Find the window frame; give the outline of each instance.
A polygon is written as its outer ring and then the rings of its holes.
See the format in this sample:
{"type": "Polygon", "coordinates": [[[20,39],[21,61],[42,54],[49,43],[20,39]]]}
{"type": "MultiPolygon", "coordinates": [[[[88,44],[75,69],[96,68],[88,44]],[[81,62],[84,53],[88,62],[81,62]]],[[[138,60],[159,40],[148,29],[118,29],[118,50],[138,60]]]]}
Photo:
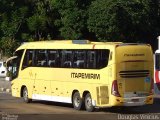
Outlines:
{"type": "Polygon", "coordinates": [[[108,66],[110,55],[111,53],[109,49],[26,49],[24,57],[22,64],[22,70],[28,67],[42,67],[55,68],[64,68],[81,69],[101,69],[108,66]],[[38,51],[44,51],[45,55],[45,59],[46,63],[45,65],[36,65],[38,58],[36,57],[41,57],[38,55],[38,51]],[[29,65],[28,61],[26,67],[23,67],[24,61],[26,59],[25,57],[27,54],[27,62],[29,59],[29,54],[30,50],[32,53],[32,65],[30,66],[29,65]],[[52,60],[56,62],[55,65],[51,66],[49,65],[50,55],[50,51],[55,51],[55,61],[53,58],[52,60]],[[75,58],[76,56],[77,58],[77,63],[76,63],[75,58]],[[68,63],[65,67],[65,62],[69,62],[68,63]],[[69,53],[71,56],[68,57],[69,53]],[[80,57],[79,59],[78,61],[78,57],[80,57]],[[82,65],[79,65],[77,64],[81,64],[82,65]],[[102,58],[105,57],[107,58],[102,58]]]}

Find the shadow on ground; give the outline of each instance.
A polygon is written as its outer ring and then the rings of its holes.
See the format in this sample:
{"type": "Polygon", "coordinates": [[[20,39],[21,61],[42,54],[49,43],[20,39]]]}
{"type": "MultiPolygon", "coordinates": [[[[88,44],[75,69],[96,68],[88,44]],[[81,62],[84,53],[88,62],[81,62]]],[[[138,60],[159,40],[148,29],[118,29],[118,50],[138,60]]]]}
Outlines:
{"type": "MultiPolygon", "coordinates": [[[[139,114],[154,113],[160,113],[160,98],[155,98],[154,100],[154,104],[150,105],[147,105],[135,107],[116,107],[96,109],[95,112],[103,112],[112,113],[127,114],[139,114]]],[[[39,104],[51,105],[59,107],[72,108],[74,109],[72,105],[70,104],[60,103],[56,102],[40,101],[33,101],[31,102],[35,104],[38,103],[38,104],[41,103],[39,104]]],[[[85,110],[84,108],[83,112],[85,110]]]]}
{"type": "Polygon", "coordinates": [[[160,98],[156,98],[155,97],[154,102],[152,105],[148,105],[133,107],[114,107],[102,109],[100,109],[100,111],[107,112],[115,113],[126,114],[138,114],[153,113],[160,113],[160,98]]]}

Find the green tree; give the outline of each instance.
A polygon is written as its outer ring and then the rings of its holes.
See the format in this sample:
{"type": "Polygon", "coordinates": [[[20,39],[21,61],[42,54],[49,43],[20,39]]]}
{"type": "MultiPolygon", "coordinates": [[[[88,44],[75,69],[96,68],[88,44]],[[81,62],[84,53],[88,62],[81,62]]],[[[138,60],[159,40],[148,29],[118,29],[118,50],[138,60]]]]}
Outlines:
{"type": "Polygon", "coordinates": [[[62,37],[66,39],[76,39],[83,38],[84,36],[83,32],[88,30],[87,29],[86,25],[88,24],[86,23],[87,19],[87,8],[90,4],[90,2],[91,0],[59,0],[53,0],[52,3],[55,7],[57,10],[59,14],[59,20],[58,18],[56,22],[55,20],[55,25],[57,25],[58,26],[62,37]]]}
{"type": "Polygon", "coordinates": [[[14,44],[17,42],[16,37],[17,37],[24,22],[26,13],[27,13],[27,8],[23,6],[19,8],[15,3],[18,1],[12,1],[6,0],[8,1],[0,1],[1,7],[2,7],[0,11],[1,17],[0,15],[1,19],[0,26],[1,35],[0,33],[1,37],[0,42],[2,46],[1,45],[1,49],[4,53],[5,54],[11,54],[13,52],[13,48],[18,44],[14,44]],[[10,43],[15,43],[13,44],[10,43]]]}
{"type": "Polygon", "coordinates": [[[35,33],[34,38],[38,40],[42,39],[43,30],[44,32],[46,28],[46,17],[45,16],[37,15],[38,14],[34,15],[30,17],[29,17],[27,21],[28,25],[30,31],[35,33]]]}
{"type": "Polygon", "coordinates": [[[33,39],[38,40],[42,39],[43,36],[42,35],[46,28],[46,18],[45,13],[46,15],[44,8],[43,9],[44,4],[44,0],[32,0],[34,1],[29,1],[30,5],[32,6],[31,10],[32,10],[30,15],[27,19],[27,23],[28,27],[29,30],[31,35],[33,35],[33,39]]]}
{"type": "Polygon", "coordinates": [[[23,42],[39,40],[52,39],[85,39],[107,41],[113,41],[136,42],[146,42],[151,44],[157,46],[156,38],[160,33],[160,5],[159,0],[95,0],[23,0],[0,0],[0,50],[7,54],[11,54],[16,48],[19,45],[23,42]]]}
{"type": "Polygon", "coordinates": [[[120,41],[135,42],[139,40],[139,38],[149,31],[149,27],[150,21],[149,16],[150,4],[150,0],[146,1],[146,0],[105,0],[98,1],[100,0],[95,0],[92,4],[89,9],[89,13],[88,26],[89,31],[95,33],[97,37],[99,40],[116,41],[120,41]]]}
{"type": "Polygon", "coordinates": [[[29,31],[32,36],[33,39],[36,40],[48,39],[48,36],[50,36],[49,39],[56,37],[57,33],[56,32],[58,31],[56,26],[55,28],[54,22],[56,18],[57,14],[55,11],[55,9],[52,3],[54,1],[50,0],[31,0],[28,2],[30,7],[31,7],[30,15],[27,19],[27,24],[29,31]]]}

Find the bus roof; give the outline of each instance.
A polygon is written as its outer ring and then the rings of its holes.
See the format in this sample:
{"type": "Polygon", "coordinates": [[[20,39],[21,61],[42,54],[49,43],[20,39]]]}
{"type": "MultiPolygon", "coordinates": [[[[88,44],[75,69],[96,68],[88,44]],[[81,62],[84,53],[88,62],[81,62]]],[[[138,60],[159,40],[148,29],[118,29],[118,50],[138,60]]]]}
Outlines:
{"type": "MultiPolygon", "coordinates": [[[[107,45],[107,49],[109,47],[115,48],[114,47],[118,46],[131,45],[134,43],[130,43],[114,42],[92,42],[88,40],[52,40],[48,41],[42,41],[30,42],[26,42],[21,45],[17,50],[26,49],[95,49],[93,48],[101,49],[105,49],[107,45]]],[[[134,44],[136,44],[135,42],[134,44]]]]}

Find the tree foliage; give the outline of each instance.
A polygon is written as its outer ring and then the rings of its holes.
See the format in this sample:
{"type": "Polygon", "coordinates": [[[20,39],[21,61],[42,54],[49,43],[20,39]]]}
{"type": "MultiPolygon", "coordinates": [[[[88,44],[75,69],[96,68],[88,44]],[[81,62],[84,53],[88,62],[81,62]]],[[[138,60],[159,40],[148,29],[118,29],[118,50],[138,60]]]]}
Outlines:
{"type": "Polygon", "coordinates": [[[137,41],[137,40],[150,31],[150,23],[151,25],[150,16],[150,0],[146,1],[147,0],[113,0],[100,0],[102,1],[95,0],[90,7],[89,10],[88,28],[90,32],[92,32],[96,33],[97,38],[101,40],[118,41],[138,42],[137,41]]]}
{"type": "Polygon", "coordinates": [[[1,51],[5,54],[10,54],[23,42],[44,40],[51,39],[88,39],[96,41],[112,41],[135,42],[144,42],[152,44],[154,46],[156,42],[154,41],[160,32],[160,5],[159,0],[23,0],[0,0],[0,46],[1,51]]]}
{"type": "Polygon", "coordinates": [[[76,39],[83,38],[84,36],[83,31],[86,31],[87,27],[87,9],[91,2],[91,0],[54,0],[54,2],[53,3],[59,14],[59,18],[55,22],[59,24],[56,24],[59,28],[61,36],[65,39],[76,39]]]}

